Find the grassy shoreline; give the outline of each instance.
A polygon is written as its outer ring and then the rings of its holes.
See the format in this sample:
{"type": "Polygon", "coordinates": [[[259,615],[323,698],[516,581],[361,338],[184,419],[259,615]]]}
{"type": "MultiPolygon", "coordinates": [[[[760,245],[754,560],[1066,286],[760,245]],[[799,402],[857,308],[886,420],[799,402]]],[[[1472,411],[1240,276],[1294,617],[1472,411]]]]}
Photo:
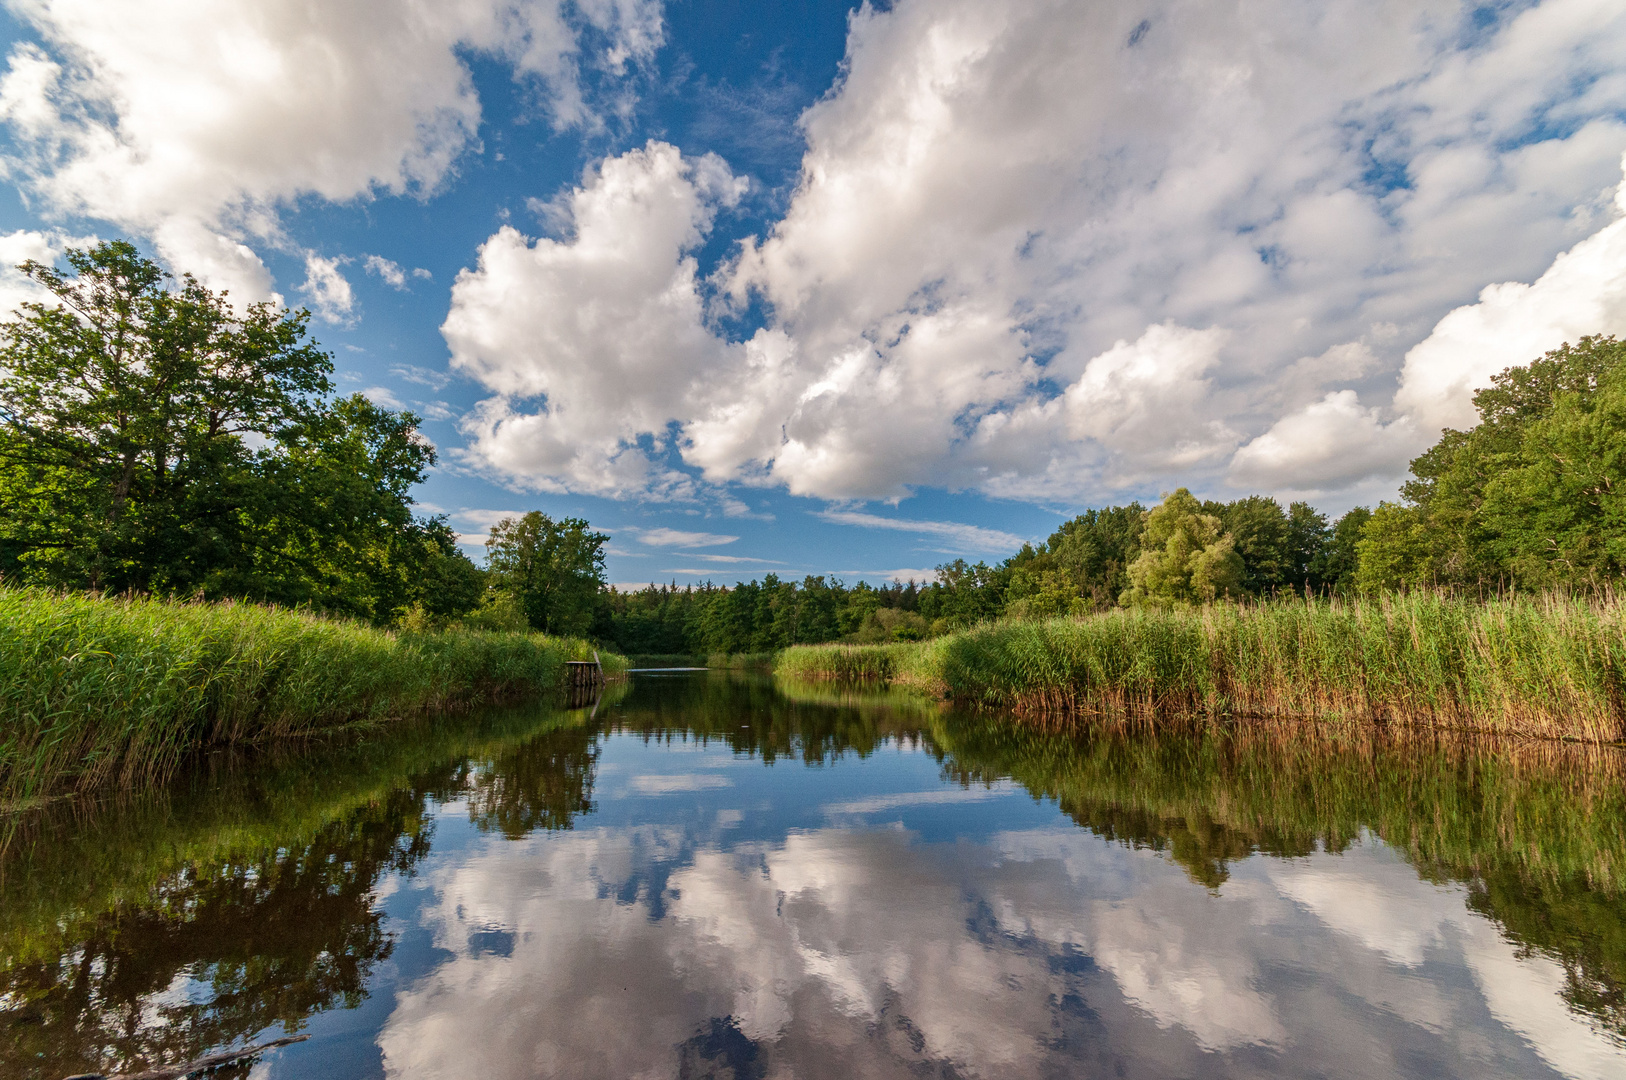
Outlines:
{"type": "Polygon", "coordinates": [[[1367,601],[1280,601],[1252,606],[1220,605],[1198,609],[1118,611],[1084,618],[989,624],[920,644],[797,646],[782,653],[775,673],[803,680],[869,681],[917,687],[956,701],[1030,714],[1169,712],[1331,721],[1377,720],[1404,725],[1599,742],[1622,742],[1626,729],[1626,602],[1553,595],[1483,601],[1415,593],[1367,601]]]}
{"type": "MultiPolygon", "coordinates": [[[[167,779],[186,756],[204,748],[301,735],[551,690],[560,684],[564,662],[592,655],[587,642],[528,634],[472,632],[398,633],[294,611],[231,603],[214,604],[107,598],[27,589],[0,589],[0,802],[21,802],[63,787],[130,786],[167,779]]],[[[617,675],[626,665],[621,657],[606,656],[606,672],[617,675]]]]}

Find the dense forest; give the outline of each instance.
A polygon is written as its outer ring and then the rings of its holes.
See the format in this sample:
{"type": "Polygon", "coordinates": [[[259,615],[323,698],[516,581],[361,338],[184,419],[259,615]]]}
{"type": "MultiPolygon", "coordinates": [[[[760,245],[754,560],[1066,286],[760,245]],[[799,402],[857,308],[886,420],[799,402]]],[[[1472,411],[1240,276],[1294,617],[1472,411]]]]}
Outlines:
{"type": "Polygon", "coordinates": [[[1087,511],[1062,525],[1042,545],[1029,545],[995,565],[958,560],[938,566],[935,582],[848,585],[816,575],[797,583],[768,577],[730,587],[652,587],[636,593],[602,593],[592,632],[630,654],[756,652],[835,640],[864,643],[923,639],[999,617],[1041,617],[1084,614],[1126,603],[1177,603],[1219,598],[1267,597],[1281,591],[1346,592],[1352,589],[1357,562],[1355,547],[1371,512],[1357,508],[1334,522],[1302,502],[1284,508],[1273,499],[1256,495],[1228,503],[1200,502],[1181,488],[1150,511],[1138,503],[1087,511]]]}
{"type": "Polygon", "coordinates": [[[1307,504],[1254,495],[1228,502],[1202,501],[1181,487],[1152,508],[1139,503],[1088,510],[997,564],[946,562],[931,582],[851,585],[820,576],[621,592],[604,586],[604,536],[583,520],[525,513],[493,527],[483,568],[462,553],[445,519],[416,515],[411,493],[437,459],[413,415],[333,393],[333,359],[307,338],[309,314],[260,303],[241,311],[187,275],[177,282],[125,241],[67,253],[73,276],[34,262],[19,268],[55,301],[24,304],[0,331],[0,581],[61,589],[251,601],[353,616],[381,626],[467,626],[589,636],[631,655],[764,652],[803,642],[918,640],[993,619],[1085,614],[1121,605],[1181,605],[1292,594],[1343,595],[1422,587],[1478,590],[1588,588],[1614,583],[1626,569],[1626,510],[1615,482],[1626,483],[1626,343],[1592,336],[1498,375],[1474,399],[1483,420],[1469,431],[1450,431],[1414,462],[1401,499],[1330,519],[1307,504]]]}

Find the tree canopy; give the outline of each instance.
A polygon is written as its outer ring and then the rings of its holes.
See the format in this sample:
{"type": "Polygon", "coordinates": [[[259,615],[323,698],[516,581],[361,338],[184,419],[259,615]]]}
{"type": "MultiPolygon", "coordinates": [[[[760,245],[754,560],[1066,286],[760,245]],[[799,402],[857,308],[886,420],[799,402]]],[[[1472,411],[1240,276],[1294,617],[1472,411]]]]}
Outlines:
{"type": "Polygon", "coordinates": [[[1413,461],[1401,501],[1381,503],[1358,544],[1360,587],[1366,591],[1415,586],[1507,585],[1534,588],[1589,586],[1616,580],[1626,571],[1626,353],[1626,343],[1596,335],[1551,351],[1532,363],[1504,370],[1473,397],[1482,421],[1468,431],[1446,430],[1437,444],[1413,461]]]}
{"type": "MultiPolygon", "coordinates": [[[[1167,496],[1159,506],[1147,514],[1141,538],[1142,552],[1127,570],[1131,585],[1122,598],[1129,604],[1192,604],[1241,595],[1248,568],[1237,551],[1234,536],[1224,531],[1219,516],[1204,513],[1202,505],[1182,487],[1167,496]]],[[[1255,564],[1257,569],[1267,569],[1272,578],[1279,576],[1278,544],[1267,547],[1261,540],[1261,549],[1268,552],[1268,561],[1255,564]]],[[[1244,506],[1243,513],[1254,515],[1264,507],[1244,506]]],[[[1279,515],[1281,510],[1273,501],[1264,500],[1279,515]]]]}
{"type": "Polygon", "coordinates": [[[25,303],[0,329],[0,568],[6,580],[55,586],[305,604],[389,623],[414,603],[439,608],[468,601],[476,568],[459,552],[445,523],[413,516],[410,491],[435,461],[434,447],[418,433],[418,417],[381,408],[360,396],[332,399],[332,358],[307,338],[309,314],[259,302],[239,309],[186,274],[177,282],[125,241],[66,253],[71,275],[33,261],[20,266],[54,301],[25,303]]]}
{"type": "Polygon", "coordinates": [[[604,548],[609,536],[592,530],[587,520],[577,518],[553,519],[540,511],[533,511],[518,517],[505,518],[492,528],[487,542],[488,566],[496,587],[509,591],[516,598],[527,623],[534,631],[581,636],[590,630],[598,595],[604,584],[604,548]]]}

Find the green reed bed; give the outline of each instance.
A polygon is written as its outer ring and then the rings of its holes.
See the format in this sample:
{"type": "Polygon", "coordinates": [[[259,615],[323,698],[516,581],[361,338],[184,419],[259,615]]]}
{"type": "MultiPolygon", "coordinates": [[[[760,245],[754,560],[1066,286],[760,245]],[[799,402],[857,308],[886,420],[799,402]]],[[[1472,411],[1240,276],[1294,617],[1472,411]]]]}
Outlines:
{"type": "MultiPolygon", "coordinates": [[[[453,631],[431,634],[397,634],[351,622],[244,604],[179,603],[0,589],[0,800],[21,800],[67,784],[82,788],[112,781],[126,786],[167,777],[187,754],[206,746],[288,736],[550,689],[559,683],[564,661],[589,655],[585,642],[528,635],[453,631]]],[[[612,656],[607,671],[625,666],[612,656]]]]}
{"type": "Polygon", "coordinates": [[[930,664],[921,664],[921,656],[929,646],[916,643],[897,643],[880,645],[856,645],[836,644],[789,647],[780,653],[774,667],[775,674],[793,679],[862,682],[908,682],[911,675],[930,670],[930,664]]]}
{"type": "Polygon", "coordinates": [[[1139,709],[1337,720],[1364,719],[1606,742],[1626,738],[1626,607],[1616,600],[1549,596],[1482,601],[1412,593],[1368,601],[1282,601],[1256,605],[1217,605],[1200,609],[1119,611],[1078,619],[990,624],[919,645],[803,647],[786,651],[777,670],[799,678],[871,679],[924,685],[957,700],[1027,712],[1104,712],[1139,709]]]}

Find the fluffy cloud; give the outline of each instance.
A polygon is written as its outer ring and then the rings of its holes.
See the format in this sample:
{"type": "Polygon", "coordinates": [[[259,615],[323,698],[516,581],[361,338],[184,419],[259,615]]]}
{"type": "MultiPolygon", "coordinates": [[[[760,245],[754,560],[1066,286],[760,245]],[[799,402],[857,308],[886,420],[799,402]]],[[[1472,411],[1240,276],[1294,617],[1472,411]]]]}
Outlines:
{"type": "Polygon", "coordinates": [[[19,230],[0,235],[0,319],[9,318],[22,302],[46,302],[50,298],[48,292],[16,269],[20,264],[30,261],[51,265],[69,247],[82,248],[92,246],[98,241],[95,237],[73,237],[57,232],[44,232],[36,230],[19,230]]]}
{"type": "MultiPolygon", "coordinates": [[[[920,483],[1031,497],[1093,497],[1176,482],[1236,482],[1320,492],[1396,471],[1481,369],[1431,346],[1407,361],[1401,398],[1389,406],[1407,351],[1490,282],[1536,280],[1566,248],[1597,256],[1541,292],[1556,295],[1579,274],[1608,293],[1617,163],[1626,144],[1626,12],[1605,0],[1547,0],[1481,25],[1479,9],[1451,1],[1278,0],[1226,10],[1190,0],[1144,10],[1050,0],[902,2],[853,15],[842,81],[802,117],[807,146],[799,186],[783,216],[713,279],[730,304],[761,299],[768,324],[746,342],[728,340],[710,323],[691,254],[722,198],[690,176],[722,169],[654,146],[608,162],[571,195],[577,239],[530,244],[508,230],[493,237],[455,302],[447,334],[459,363],[498,393],[472,429],[476,459],[527,484],[620,493],[682,487],[660,462],[674,452],[705,481],[769,484],[828,499],[897,497],[920,483]],[[603,217],[611,179],[628,172],[652,178],[603,217]],[[610,281],[591,277],[594,257],[626,269],[610,281]],[[623,378],[621,395],[605,394],[599,370],[623,378]],[[520,409],[524,395],[546,395],[546,409],[520,409]]],[[[1529,360],[1563,327],[1608,316],[1601,299],[1509,345],[1529,360]]]]}
{"type": "Polygon", "coordinates": [[[249,242],[283,243],[277,217],[281,205],[305,194],[339,202],[385,193],[429,192],[441,186],[474,136],[482,112],[460,49],[502,56],[522,75],[540,79],[556,126],[587,125],[595,120],[579,79],[582,34],[604,41],[595,63],[617,67],[648,59],[661,39],[660,3],[656,0],[568,3],[563,0],[358,0],[337,5],[293,0],[243,0],[225,5],[198,0],[135,4],[109,0],[22,0],[13,6],[45,42],[15,46],[0,89],[0,111],[21,146],[9,169],[46,211],[97,219],[151,238],[165,258],[245,297],[266,296],[272,282],[249,242]]]}
{"type": "Polygon", "coordinates": [[[1093,441],[1140,462],[1165,469],[1189,468],[1230,450],[1237,440],[1224,424],[1206,417],[1213,387],[1207,376],[1216,365],[1228,334],[1219,330],[1198,331],[1169,324],[1150,327],[1133,345],[1123,341],[1088,362],[1082,375],[1063,394],[1068,431],[1076,438],[1093,441]]]}
{"type": "Polygon", "coordinates": [[[370,253],[364,260],[364,266],[367,272],[375,275],[392,288],[403,291],[406,287],[406,274],[402,267],[392,260],[370,253]]]}
{"type": "Polygon", "coordinates": [[[299,290],[309,301],[312,310],[322,320],[331,324],[343,324],[350,321],[355,305],[352,287],[339,268],[347,260],[341,257],[327,258],[311,253],[305,259],[307,275],[299,290]]]}
{"type": "Polygon", "coordinates": [[[1379,410],[1361,407],[1355,390],[1336,391],[1275,423],[1270,429],[1237,450],[1231,462],[1230,477],[1236,484],[1309,491],[1324,486],[1340,487],[1389,471],[1419,444],[1410,417],[1384,423],[1379,410]]]}
{"type": "MultiPolygon", "coordinates": [[[[1477,303],[1457,308],[1443,318],[1428,337],[1408,352],[1395,404],[1413,415],[1430,434],[1444,427],[1466,428],[1477,422],[1470,395],[1474,389],[1488,385],[1489,377],[1509,366],[1524,363],[1565,342],[1599,332],[1626,336],[1626,220],[1624,216],[1558,257],[1535,283],[1506,282],[1485,287],[1477,303]]],[[[1626,215],[1626,183],[1623,179],[1614,199],[1620,212],[1626,215]]]]}
{"type": "Polygon", "coordinates": [[[451,349],[453,366],[499,392],[465,419],[473,460],[538,488],[556,485],[611,493],[634,492],[663,483],[682,486],[683,478],[662,474],[639,439],[664,435],[674,410],[689,412],[715,390],[708,383],[745,350],[717,339],[705,328],[693,249],[701,241],[719,206],[736,201],[745,188],[715,156],[688,161],[671,145],[653,142],[593,169],[564,205],[573,232],[568,238],[531,240],[507,226],[481,246],[476,269],[463,271],[452,289],[452,307],[442,330],[451,349]]]}

